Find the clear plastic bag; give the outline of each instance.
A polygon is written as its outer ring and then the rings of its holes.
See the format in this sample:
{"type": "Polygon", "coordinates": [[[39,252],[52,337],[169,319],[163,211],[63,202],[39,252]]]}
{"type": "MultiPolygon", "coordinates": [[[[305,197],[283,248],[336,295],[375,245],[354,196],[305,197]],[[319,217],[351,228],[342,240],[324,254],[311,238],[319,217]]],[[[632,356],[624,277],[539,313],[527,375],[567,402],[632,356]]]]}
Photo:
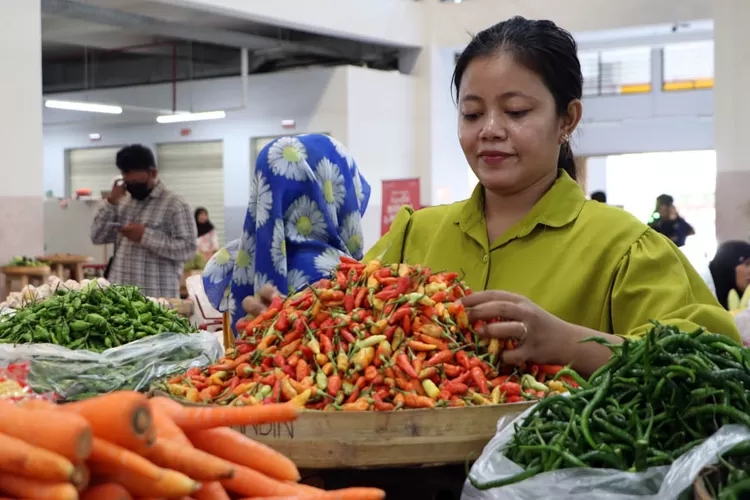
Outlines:
{"type": "MultiPolygon", "coordinates": [[[[750,429],[740,425],[726,425],[703,443],[683,455],[670,466],[654,467],[638,474],[609,469],[566,469],[544,473],[511,485],[481,491],[473,487],[468,478],[462,492],[461,500],[532,500],[553,498],[557,500],[674,500],[690,487],[705,466],[718,462],[717,457],[737,444],[750,439],[750,429]]],[[[481,484],[510,477],[522,471],[521,467],[503,455],[502,450],[513,436],[515,423],[520,423],[532,409],[529,409],[508,425],[506,417],[498,421],[498,431],[495,436],[485,447],[482,454],[472,467],[470,476],[481,484]]]]}
{"type": "Polygon", "coordinates": [[[10,345],[0,344],[0,367],[23,361],[30,361],[30,369],[27,378],[28,383],[37,393],[56,392],[63,400],[75,400],[117,390],[130,390],[147,391],[152,381],[177,373],[183,372],[192,367],[203,367],[216,362],[224,351],[217,337],[208,331],[194,334],[165,333],[143,339],[98,353],[80,350],[72,350],[53,344],[28,344],[10,345]]]}

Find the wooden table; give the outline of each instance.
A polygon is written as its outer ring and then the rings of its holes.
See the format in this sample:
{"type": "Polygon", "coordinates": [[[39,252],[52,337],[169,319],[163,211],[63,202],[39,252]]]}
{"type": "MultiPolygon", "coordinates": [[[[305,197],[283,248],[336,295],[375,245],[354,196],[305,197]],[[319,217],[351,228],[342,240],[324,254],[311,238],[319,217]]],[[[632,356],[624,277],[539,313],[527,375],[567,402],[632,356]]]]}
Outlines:
{"type": "Polygon", "coordinates": [[[4,274],[5,278],[5,294],[15,291],[19,291],[29,284],[41,285],[47,283],[51,272],[50,267],[44,266],[39,267],[25,266],[6,266],[0,268],[0,273],[4,274]],[[17,290],[13,290],[13,282],[16,281],[20,283],[20,288],[17,290]]]}
{"type": "Polygon", "coordinates": [[[61,254],[59,255],[54,255],[37,257],[37,260],[49,263],[52,269],[53,274],[63,280],[67,279],[65,275],[67,269],[70,273],[70,279],[81,282],[84,278],[84,265],[92,260],[91,257],[85,256],[61,254]]]}

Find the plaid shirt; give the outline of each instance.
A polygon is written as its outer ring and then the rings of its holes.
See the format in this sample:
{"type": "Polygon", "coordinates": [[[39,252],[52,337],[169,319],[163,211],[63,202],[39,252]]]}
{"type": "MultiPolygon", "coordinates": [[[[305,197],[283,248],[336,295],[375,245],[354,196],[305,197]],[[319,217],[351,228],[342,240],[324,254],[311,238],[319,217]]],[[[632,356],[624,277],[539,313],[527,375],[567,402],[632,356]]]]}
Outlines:
{"type": "Polygon", "coordinates": [[[197,232],[193,213],[189,205],[179,197],[168,190],[159,182],[146,200],[140,201],[130,198],[124,199],[118,206],[106,202],[98,212],[91,227],[91,238],[94,244],[116,243],[116,251],[109,278],[113,283],[139,286],[146,296],[171,298],[178,297],[185,262],[195,255],[197,232]],[[125,225],[130,223],[142,224],[146,227],[141,243],[135,243],[120,235],[118,225],[125,225]]]}

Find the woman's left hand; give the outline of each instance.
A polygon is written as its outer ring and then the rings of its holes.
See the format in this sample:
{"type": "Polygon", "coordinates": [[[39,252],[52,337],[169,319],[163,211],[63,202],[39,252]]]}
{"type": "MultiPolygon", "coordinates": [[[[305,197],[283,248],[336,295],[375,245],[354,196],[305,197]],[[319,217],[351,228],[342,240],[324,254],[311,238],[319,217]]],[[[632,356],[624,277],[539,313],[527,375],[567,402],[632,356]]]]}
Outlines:
{"type": "Polygon", "coordinates": [[[460,300],[466,306],[471,324],[478,320],[487,322],[499,318],[500,322],[486,324],[478,333],[484,336],[501,339],[518,339],[518,345],[515,349],[503,351],[503,363],[517,365],[528,361],[539,364],[566,364],[571,361],[569,344],[576,341],[575,335],[571,335],[571,325],[540,307],[526,297],[503,291],[492,290],[474,293],[460,300]]]}

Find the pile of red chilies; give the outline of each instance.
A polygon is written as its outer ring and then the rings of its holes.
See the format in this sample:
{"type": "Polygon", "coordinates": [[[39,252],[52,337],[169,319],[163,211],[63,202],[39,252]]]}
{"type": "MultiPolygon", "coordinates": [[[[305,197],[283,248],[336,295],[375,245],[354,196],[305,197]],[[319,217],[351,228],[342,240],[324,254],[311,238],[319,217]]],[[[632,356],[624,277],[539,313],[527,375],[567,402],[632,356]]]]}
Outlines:
{"type": "MultiPolygon", "coordinates": [[[[285,299],[277,296],[266,311],[254,318],[243,319],[236,325],[241,336],[216,364],[202,370],[194,368],[169,380],[168,387],[172,395],[196,402],[230,405],[248,405],[289,401],[306,409],[338,411],[389,411],[404,408],[427,408],[510,403],[543,397],[549,393],[566,391],[564,382],[551,380],[563,368],[558,366],[498,366],[501,350],[515,348],[515,341],[481,338],[476,332],[483,322],[470,325],[465,309],[457,300],[471,293],[454,272],[432,273],[428,268],[403,264],[384,266],[378,261],[363,263],[342,257],[333,277],[324,279],[285,299]]],[[[565,383],[574,383],[569,377],[563,377],[565,383]]]]}

